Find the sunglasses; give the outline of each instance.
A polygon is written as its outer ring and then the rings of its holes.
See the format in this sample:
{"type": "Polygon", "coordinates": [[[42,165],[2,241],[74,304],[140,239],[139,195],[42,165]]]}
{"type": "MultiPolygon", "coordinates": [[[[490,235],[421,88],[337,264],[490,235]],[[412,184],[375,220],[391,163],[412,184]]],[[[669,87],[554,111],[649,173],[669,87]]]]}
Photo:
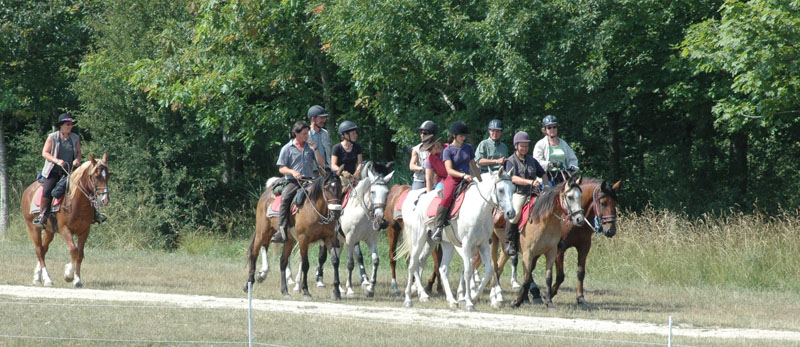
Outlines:
{"type": "Polygon", "coordinates": [[[433,133],[429,131],[425,130],[421,130],[419,133],[422,135],[432,135],[433,133]]]}
{"type": "Polygon", "coordinates": [[[554,126],[547,126],[546,129],[558,129],[558,126],[556,125],[554,126]]]}

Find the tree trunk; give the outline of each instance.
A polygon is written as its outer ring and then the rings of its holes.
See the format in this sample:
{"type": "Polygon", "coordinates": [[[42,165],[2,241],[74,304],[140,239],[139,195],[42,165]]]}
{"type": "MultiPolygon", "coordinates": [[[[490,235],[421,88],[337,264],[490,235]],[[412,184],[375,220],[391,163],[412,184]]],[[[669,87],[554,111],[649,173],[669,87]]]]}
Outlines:
{"type": "Polygon", "coordinates": [[[613,182],[619,179],[621,175],[620,158],[619,129],[620,113],[618,110],[607,114],[609,128],[608,133],[608,140],[609,152],[608,156],[611,181],[613,182]]]}
{"type": "Polygon", "coordinates": [[[8,228],[9,222],[9,196],[8,183],[6,153],[4,138],[3,124],[0,121],[0,238],[4,237],[6,229],[8,228]]]}
{"type": "Polygon", "coordinates": [[[730,163],[728,176],[731,180],[731,186],[738,191],[739,197],[738,202],[742,203],[746,200],[744,198],[747,191],[747,185],[749,173],[747,162],[748,140],[748,133],[744,131],[739,131],[731,135],[730,158],[730,163]]]}

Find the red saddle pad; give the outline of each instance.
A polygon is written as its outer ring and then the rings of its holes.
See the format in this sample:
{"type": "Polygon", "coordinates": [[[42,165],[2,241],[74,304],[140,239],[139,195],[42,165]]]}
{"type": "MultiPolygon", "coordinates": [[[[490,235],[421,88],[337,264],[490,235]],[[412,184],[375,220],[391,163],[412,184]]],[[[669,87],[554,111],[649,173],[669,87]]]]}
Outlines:
{"type": "MultiPolygon", "coordinates": [[[[450,215],[451,218],[455,217],[462,206],[465,195],[467,189],[464,189],[455,199],[452,204],[450,215]]],[[[437,195],[430,203],[427,209],[427,214],[426,212],[427,217],[434,217],[441,202],[441,198],[437,195]]]]}
{"type": "MultiPolygon", "coordinates": [[[[43,193],[43,188],[41,187],[36,190],[34,201],[35,205],[41,207],[41,201],[43,193]]],[[[59,206],[61,201],[62,201],[63,197],[61,198],[53,198],[51,205],[53,207],[59,206]]]]}
{"type": "Polygon", "coordinates": [[[347,190],[345,191],[344,196],[342,202],[342,209],[344,209],[345,208],[354,189],[353,186],[348,186],[347,190]]]}
{"type": "MultiPolygon", "coordinates": [[[[407,197],[410,190],[411,189],[406,189],[398,198],[397,202],[395,205],[395,211],[401,211],[404,202],[407,197]]],[[[398,215],[396,212],[395,215],[398,215]]]]}
{"type": "MultiPolygon", "coordinates": [[[[282,199],[282,195],[279,195],[274,198],[272,205],[271,203],[271,211],[275,213],[279,213],[280,209],[280,204],[282,199]]],[[[293,204],[291,210],[291,214],[294,215],[298,211],[298,207],[297,206],[293,204]]],[[[297,191],[299,192],[297,193],[303,193],[301,192],[297,191]]]]}
{"type": "Polygon", "coordinates": [[[532,208],[536,199],[536,196],[533,196],[528,203],[523,206],[521,212],[521,214],[519,222],[519,231],[523,230],[528,221],[530,214],[532,208]]]}

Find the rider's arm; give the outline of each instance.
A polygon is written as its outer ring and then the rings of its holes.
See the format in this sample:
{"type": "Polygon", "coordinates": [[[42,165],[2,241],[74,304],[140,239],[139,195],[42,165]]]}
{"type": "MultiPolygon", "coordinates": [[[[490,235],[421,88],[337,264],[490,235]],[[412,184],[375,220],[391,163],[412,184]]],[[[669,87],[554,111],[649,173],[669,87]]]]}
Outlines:
{"type": "Polygon", "coordinates": [[[74,167],[78,167],[79,166],[82,159],[82,154],[80,140],[79,140],[75,142],[77,156],[74,159],[73,165],[74,167]]]}
{"type": "Polygon", "coordinates": [[[425,172],[426,192],[430,192],[435,184],[436,176],[435,172],[436,171],[431,168],[427,168],[426,167],[425,172]]]}
{"type": "Polygon", "coordinates": [[[49,135],[43,147],[42,153],[42,157],[46,159],[46,160],[56,164],[56,165],[63,166],[63,161],[54,156],[49,152],[51,151],[54,144],[52,139],[49,135]]]}
{"type": "Polygon", "coordinates": [[[331,158],[331,168],[334,172],[338,172],[340,167],[338,163],[339,163],[339,160],[337,155],[332,155],[331,158]]]}
{"type": "Polygon", "coordinates": [[[279,166],[279,171],[281,174],[295,177],[297,179],[301,178],[303,176],[297,171],[292,169],[287,166],[279,166]]]}
{"type": "MultiPolygon", "coordinates": [[[[319,150],[314,150],[315,158],[316,156],[317,165],[322,169],[324,169],[326,166],[327,168],[325,160],[322,155],[321,155],[319,150]]],[[[321,170],[320,173],[323,173],[321,170]]]]}
{"type": "Polygon", "coordinates": [[[417,152],[413,149],[412,148],[411,158],[409,163],[409,167],[410,171],[415,172],[422,170],[422,167],[418,166],[417,164],[418,160],[418,156],[417,152]]]}
{"type": "Polygon", "coordinates": [[[476,163],[475,160],[470,160],[469,165],[470,163],[471,173],[472,171],[474,177],[480,182],[482,181],[479,168],[478,168],[476,163]]]}
{"type": "Polygon", "coordinates": [[[354,174],[354,178],[355,176],[357,180],[358,179],[360,178],[360,174],[362,170],[363,166],[363,158],[362,154],[358,154],[357,158],[357,166],[354,174]]]}

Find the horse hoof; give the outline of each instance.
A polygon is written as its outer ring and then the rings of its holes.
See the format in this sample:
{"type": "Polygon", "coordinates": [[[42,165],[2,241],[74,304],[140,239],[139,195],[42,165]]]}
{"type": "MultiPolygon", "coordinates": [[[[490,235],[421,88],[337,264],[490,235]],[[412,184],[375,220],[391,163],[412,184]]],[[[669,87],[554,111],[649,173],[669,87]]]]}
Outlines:
{"type": "Polygon", "coordinates": [[[490,304],[493,309],[498,309],[502,308],[503,304],[502,302],[494,302],[490,304]]]}
{"type": "Polygon", "coordinates": [[[400,296],[401,294],[401,292],[397,289],[393,289],[392,294],[392,295],[396,296],[400,296]]]}
{"type": "Polygon", "coordinates": [[[304,294],[303,297],[303,299],[307,301],[311,301],[312,300],[312,296],[309,294],[304,294]]]}
{"type": "Polygon", "coordinates": [[[533,300],[533,304],[544,304],[544,302],[541,298],[537,298],[533,300]]]}
{"type": "Polygon", "coordinates": [[[283,296],[284,299],[290,299],[293,297],[290,294],[286,293],[284,293],[283,296]]]}
{"type": "Polygon", "coordinates": [[[76,282],[73,284],[74,288],[81,288],[83,287],[83,283],[81,282],[76,282]]]}
{"type": "Polygon", "coordinates": [[[317,281],[316,286],[318,288],[324,288],[326,287],[325,283],[320,280],[321,281],[317,281]]]}
{"type": "Polygon", "coordinates": [[[429,301],[429,297],[427,296],[423,296],[419,298],[420,302],[427,302],[429,301]]]}
{"type": "Polygon", "coordinates": [[[334,292],[333,292],[331,296],[331,300],[333,301],[337,301],[341,299],[341,297],[340,293],[334,292]]]}
{"type": "Polygon", "coordinates": [[[555,307],[553,303],[552,302],[548,302],[546,305],[547,309],[550,310],[554,309],[555,307]]]}
{"type": "Polygon", "coordinates": [[[256,279],[258,283],[262,283],[266,278],[267,273],[265,272],[259,272],[259,273],[256,279]]]}
{"type": "Polygon", "coordinates": [[[469,312],[474,312],[475,310],[475,309],[474,305],[467,305],[466,307],[465,305],[465,310],[469,312]]]}
{"type": "Polygon", "coordinates": [[[364,289],[368,288],[371,284],[372,283],[366,280],[365,280],[361,283],[361,287],[364,289]]]}
{"type": "Polygon", "coordinates": [[[293,291],[295,292],[299,292],[300,290],[300,288],[299,283],[297,284],[293,287],[293,291]]]}
{"type": "Polygon", "coordinates": [[[356,296],[355,292],[351,291],[348,291],[346,294],[346,296],[351,298],[356,296]]]}
{"type": "Polygon", "coordinates": [[[33,286],[37,286],[42,284],[43,283],[39,280],[33,280],[32,283],[33,286]]]}
{"type": "Polygon", "coordinates": [[[51,281],[46,281],[45,283],[44,281],[44,286],[47,287],[51,287],[53,286],[53,282],[51,281]]]}
{"type": "Polygon", "coordinates": [[[458,308],[458,304],[459,306],[458,302],[452,302],[449,304],[450,308],[454,308],[452,309],[458,308]]]}
{"type": "Polygon", "coordinates": [[[515,290],[520,288],[521,286],[518,282],[514,281],[511,283],[512,289],[516,289],[515,290]]]}
{"type": "Polygon", "coordinates": [[[366,297],[372,298],[373,296],[374,298],[374,291],[369,290],[371,291],[366,291],[365,293],[366,297]]]}
{"type": "Polygon", "coordinates": [[[403,306],[409,308],[411,308],[413,305],[411,300],[406,300],[405,302],[404,300],[403,306]]]}
{"type": "Polygon", "coordinates": [[[588,303],[584,298],[583,296],[579,296],[581,297],[577,297],[577,303],[579,307],[584,308],[589,308],[589,304],[588,303]]]}

